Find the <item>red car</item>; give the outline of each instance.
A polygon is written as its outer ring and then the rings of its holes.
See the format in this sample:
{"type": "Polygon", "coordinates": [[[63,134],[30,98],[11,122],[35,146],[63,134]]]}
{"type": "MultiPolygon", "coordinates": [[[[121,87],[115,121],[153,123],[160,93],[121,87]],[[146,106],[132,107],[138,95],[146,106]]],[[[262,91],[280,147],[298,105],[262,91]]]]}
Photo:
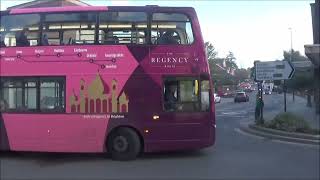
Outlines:
{"type": "Polygon", "coordinates": [[[234,102],[248,102],[249,100],[249,96],[244,92],[237,92],[234,99],[234,102]]]}

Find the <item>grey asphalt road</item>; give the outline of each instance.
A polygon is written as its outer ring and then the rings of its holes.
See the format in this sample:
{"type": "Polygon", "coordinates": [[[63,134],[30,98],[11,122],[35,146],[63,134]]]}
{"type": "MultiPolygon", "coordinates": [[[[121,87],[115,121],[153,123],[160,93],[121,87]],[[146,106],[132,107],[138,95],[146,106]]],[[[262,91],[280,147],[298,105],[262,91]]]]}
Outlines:
{"type": "MultiPolygon", "coordinates": [[[[125,162],[119,162],[113,161],[104,155],[98,154],[58,154],[46,153],[42,154],[34,153],[8,153],[2,154],[0,161],[0,180],[11,179],[95,179],[201,179],[301,179],[319,179],[319,148],[313,146],[279,142],[273,140],[261,138],[246,134],[238,130],[241,123],[247,123],[253,120],[255,100],[253,92],[250,98],[250,102],[242,103],[234,103],[231,98],[223,99],[221,103],[216,105],[217,127],[217,141],[215,146],[198,151],[186,152],[144,154],[135,161],[125,162]]],[[[280,102],[276,103],[283,97],[277,94],[265,97],[266,110],[274,110],[282,108],[280,102]]]]}

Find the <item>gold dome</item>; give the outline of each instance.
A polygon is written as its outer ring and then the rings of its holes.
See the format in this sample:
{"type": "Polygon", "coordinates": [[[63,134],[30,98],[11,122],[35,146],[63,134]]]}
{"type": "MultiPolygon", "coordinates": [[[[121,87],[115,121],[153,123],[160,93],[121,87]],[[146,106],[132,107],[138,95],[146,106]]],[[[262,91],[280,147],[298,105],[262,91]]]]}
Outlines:
{"type": "Polygon", "coordinates": [[[96,99],[104,97],[104,85],[100,75],[98,74],[97,73],[95,80],[91,82],[91,83],[88,87],[88,94],[89,98],[94,99],[96,99]]]}

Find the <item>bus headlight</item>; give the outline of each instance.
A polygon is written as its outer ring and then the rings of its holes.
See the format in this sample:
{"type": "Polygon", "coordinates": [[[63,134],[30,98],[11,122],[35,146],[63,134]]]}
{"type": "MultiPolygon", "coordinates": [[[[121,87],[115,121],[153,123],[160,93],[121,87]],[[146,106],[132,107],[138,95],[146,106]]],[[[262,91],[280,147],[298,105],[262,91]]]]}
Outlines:
{"type": "Polygon", "coordinates": [[[154,115],[153,118],[155,120],[159,119],[159,116],[158,115],[154,115]]]}

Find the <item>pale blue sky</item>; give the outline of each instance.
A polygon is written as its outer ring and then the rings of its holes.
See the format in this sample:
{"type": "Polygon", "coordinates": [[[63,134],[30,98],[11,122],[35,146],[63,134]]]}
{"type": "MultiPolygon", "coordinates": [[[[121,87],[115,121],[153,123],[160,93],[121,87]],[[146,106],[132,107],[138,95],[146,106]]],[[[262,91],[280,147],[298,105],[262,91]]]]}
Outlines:
{"type": "MultiPolygon", "coordinates": [[[[290,50],[290,32],[288,28],[292,26],[293,38],[293,49],[298,50],[304,55],[304,44],[312,44],[312,26],[310,5],[314,0],[289,1],[289,0],[278,1],[274,0],[270,1],[218,1],[214,0],[208,1],[203,0],[175,1],[164,1],[156,0],[150,1],[134,0],[85,0],[83,1],[93,5],[103,5],[107,6],[118,5],[134,5],[138,6],[143,5],[178,6],[190,6],[196,9],[201,26],[203,35],[205,40],[212,42],[218,52],[218,56],[225,56],[228,51],[232,51],[237,58],[237,62],[240,67],[246,67],[253,66],[253,60],[260,60],[265,61],[269,60],[282,59],[283,50],[290,50]]],[[[1,4],[1,10],[5,9],[9,6],[20,4],[32,0],[0,0],[1,4]]]]}

